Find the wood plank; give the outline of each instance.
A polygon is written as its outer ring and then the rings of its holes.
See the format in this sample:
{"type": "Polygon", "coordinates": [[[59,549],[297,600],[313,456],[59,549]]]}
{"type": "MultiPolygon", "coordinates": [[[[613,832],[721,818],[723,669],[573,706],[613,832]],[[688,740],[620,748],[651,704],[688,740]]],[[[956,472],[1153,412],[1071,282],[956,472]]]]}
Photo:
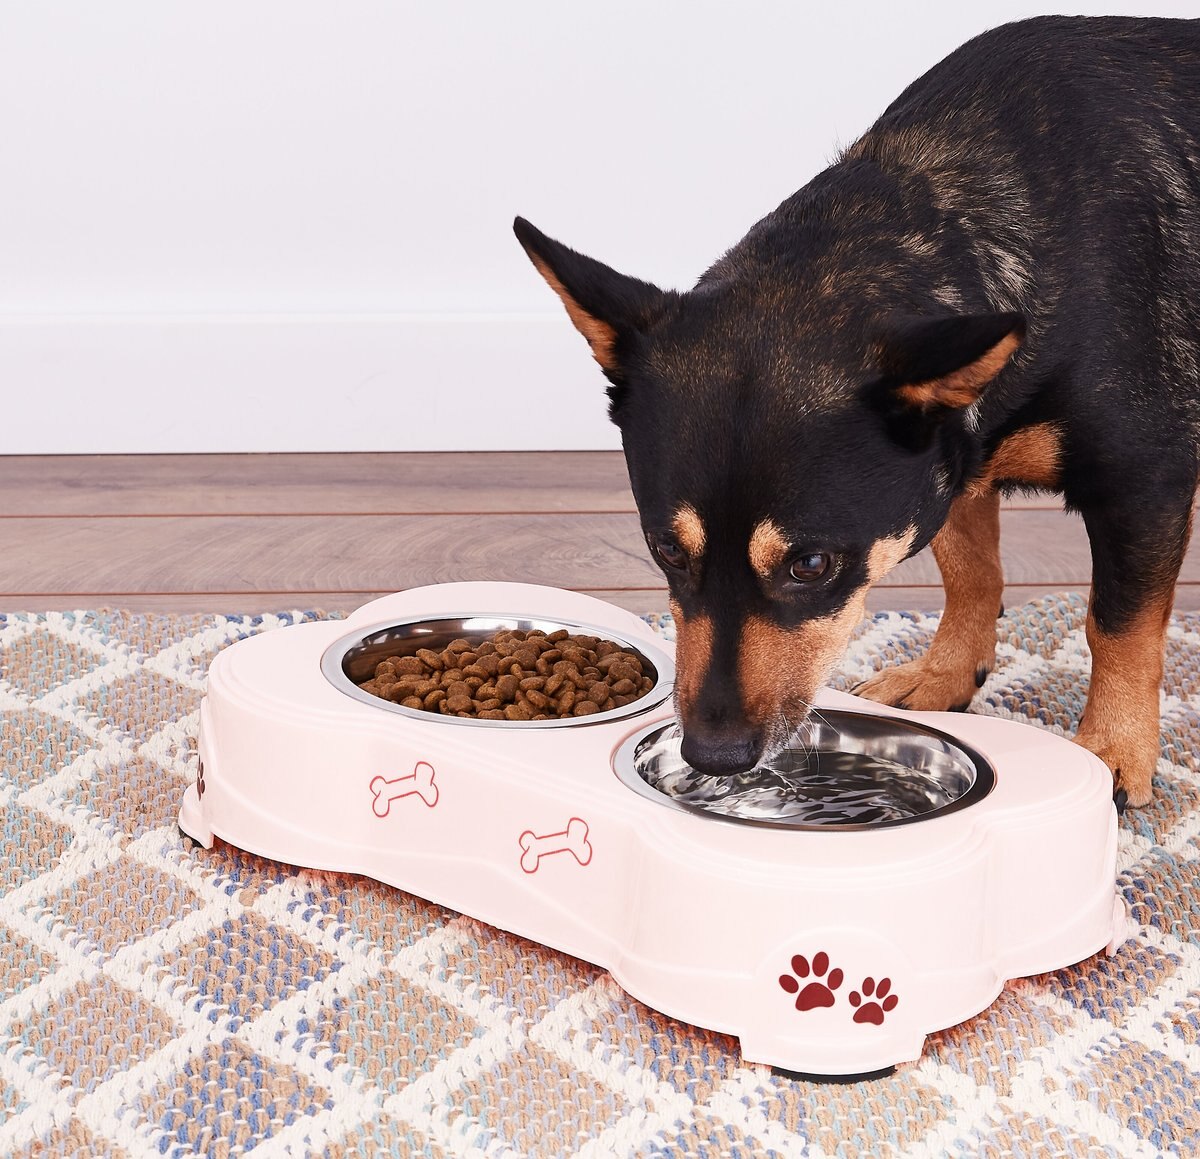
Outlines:
{"type": "MultiPolygon", "coordinates": [[[[12,518],[4,521],[5,550],[0,562],[0,595],[43,592],[50,595],[114,592],[164,593],[386,591],[419,584],[471,578],[522,580],[578,588],[662,588],[663,579],[648,557],[635,514],[554,515],[326,516],[248,516],[107,518],[12,518]]],[[[1087,585],[1090,575],[1090,554],[1081,520],[1061,512],[1022,510],[1002,513],[1002,551],[1008,583],[1057,587],[1087,585]]],[[[940,576],[928,550],[899,566],[884,582],[883,587],[939,586],[940,576]]],[[[1200,547],[1192,545],[1181,579],[1200,582],[1200,547]]]]}
{"type": "MultiPolygon", "coordinates": [[[[867,594],[867,611],[899,610],[904,611],[941,611],[944,606],[944,594],[941,587],[877,587],[867,594]]],[[[1089,593],[1089,585],[1060,585],[1019,584],[1006,586],[1002,596],[1004,607],[1011,608],[1046,596],[1072,593],[1087,597],[1089,593]]],[[[1183,582],[1176,587],[1174,606],[1176,612],[1200,612],[1200,582],[1183,582]]]]}
{"type": "MultiPolygon", "coordinates": [[[[879,585],[868,592],[866,604],[869,612],[897,610],[897,611],[936,612],[944,608],[944,589],[939,585],[907,586],[887,586],[879,585]]],[[[1088,590],[1087,586],[1064,585],[1023,584],[1006,586],[1001,599],[1005,607],[1016,606],[1044,596],[1070,591],[1082,592],[1085,596],[1088,590]]]]}
{"type": "MultiPolygon", "coordinates": [[[[617,452],[530,453],[94,456],[0,456],[0,529],[6,549],[0,559],[0,610],[46,610],[109,606],[141,611],[251,612],[303,607],[348,612],[381,594],[416,584],[467,578],[513,579],[585,590],[640,613],[665,611],[666,584],[645,553],[621,455],[617,452]]],[[[1091,558],[1080,520],[1064,514],[1053,496],[1020,495],[1006,501],[1001,523],[1007,607],[1064,589],[1086,594],[1091,558]]],[[[936,610],[944,605],[940,579],[929,552],[903,564],[868,596],[868,609],[936,610]]],[[[1176,595],[1176,610],[1200,611],[1200,547],[1192,547],[1176,595]]]]}
{"type": "Polygon", "coordinates": [[[431,453],[113,455],[105,456],[0,456],[0,516],[83,516],[201,514],[302,514],[514,512],[545,511],[634,511],[634,505],[621,452],[458,453],[431,453]]]}
{"type": "MultiPolygon", "coordinates": [[[[634,511],[634,505],[621,452],[256,454],[0,456],[0,516],[85,516],[199,514],[298,514],[527,512],[542,511],[634,511]]],[[[1019,495],[1005,501],[1008,508],[1059,509],[1054,496],[1019,495]]]]}
{"type": "MultiPolygon", "coordinates": [[[[1051,589],[1089,584],[1091,571],[1090,549],[1082,521],[1078,516],[1058,510],[1010,509],[1001,512],[1001,556],[1007,583],[1043,585],[1051,589]]],[[[928,548],[896,567],[879,585],[884,588],[935,586],[940,589],[940,574],[928,548]]],[[[1192,551],[1185,566],[1184,578],[1200,580],[1200,551],[1192,551]]]]}
{"type": "Polygon", "coordinates": [[[6,548],[0,560],[0,594],[39,592],[65,595],[108,592],[177,593],[199,592],[388,591],[429,583],[466,579],[519,580],[570,587],[662,587],[662,576],[649,559],[635,515],[624,514],[573,514],[569,515],[183,517],[8,519],[2,525],[6,548]]]}

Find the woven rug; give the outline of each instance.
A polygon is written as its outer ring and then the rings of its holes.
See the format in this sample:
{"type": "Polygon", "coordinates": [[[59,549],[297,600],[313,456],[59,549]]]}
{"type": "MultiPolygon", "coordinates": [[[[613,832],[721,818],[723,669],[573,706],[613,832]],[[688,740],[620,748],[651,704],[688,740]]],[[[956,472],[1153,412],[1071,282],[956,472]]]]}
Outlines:
{"type": "MultiPolygon", "coordinates": [[[[1154,804],[1121,820],[1120,885],[1141,932],[1115,955],[1008,985],[994,1006],[968,1022],[930,1037],[923,1057],[882,1079],[839,1087],[794,1080],[741,1061],[735,1040],[670,1020],[625,995],[603,971],[368,880],[274,864],[219,843],[211,852],[191,847],[175,827],[180,795],[196,773],[197,708],[211,657],[234,640],[320,615],[312,612],[256,616],[144,616],[83,612],[0,619],[0,1154],[443,1156],[1150,1156],[1200,1153],[1200,615],[1176,616],[1171,628],[1163,711],[1163,745],[1154,804]]],[[[976,699],[974,710],[1024,720],[1055,732],[1070,731],[1082,707],[1088,665],[1081,600],[1063,597],[1010,610],[1000,622],[999,666],[976,699]]],[[[843,684],[922,650],[933,632],[935,617],[879,614],[861,629],[845,666],[843,684]]]]}

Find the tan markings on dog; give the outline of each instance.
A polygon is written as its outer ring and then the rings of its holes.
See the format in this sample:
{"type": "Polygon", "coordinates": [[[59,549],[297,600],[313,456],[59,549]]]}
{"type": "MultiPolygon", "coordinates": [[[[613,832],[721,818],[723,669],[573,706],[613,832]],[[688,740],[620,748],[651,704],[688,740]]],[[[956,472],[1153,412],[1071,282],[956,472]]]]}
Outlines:
{"type": "Polygon", "coordinates": [[[907,663],[886,667],[855,690],[858,694],[888,704],[901,704],[919,710],[944,710],[968,704],[978,689],[981,673],[986,674],[994,663],[995,619],[1002,598],[1003,582],[999,553],[999,494],[993,490],[978,496],[961,496],[952,504],[947,521],[932,542],[933,553],[941,571],[946,593],[946,609],[927,654],[907,663]]]}
{"type": "Polygon", "coordinates": [[[868,556],[868,575],[871,583],[875,583],[890,571],[908,555],[917,534],[916,527],[910,527],[899,536],[879,539],[872,547],[868,556]]]}
{"type": "Polygon", "coordinates": [[[865,613],[865,584],[839,612],[789,628],[781,627],[762,617],[751,615],[742,626],[738,649],[739,681],[745,715],[753,724],[770,726],[784,718],[796,724],[844,653],[851,634],[865,613]]]}
{"type": "Polygon", "coordinates": [[[1151,799],[1153,775],[1160,751],[1159,690],[1162,677],[1165,633],[1173,598],[1172,587],[1119,632],[1108,634],[1100,629],[1089,606],[1086,633],[1092,656],[1092,671],[1085,710],[1075,740],[1101,758],[1112,770],[1119,786],[1125,788],[1130,805],[1144,805],[1151,799]]]}
{"type": "Polygon", "coordinates": [[[884,575],[908,554],[917,533],[913,526],[898,536],[881,539],[874,544],[868,556],[868,582],[854,592],[840,611],[786,629],[762,617],[750,615],[742,626],[738,649],[739,681],[746,718],[759,725],[768,724],[783,715],[794,721],[824,684],[835,665],[841,660],[852,632],[865,615],[865,597],[870,584],[884,575]]]}
{"type": "Polygon", "coordinates": [[[924,410],[934,406],[955,408],[967,406],[977,400],[984,386],[997,375],[1020,345],[1021,339],[1013,332],[1004,337],[976,360],[944,376],[919,383],[906,384],[898,388],[897,395],[910,405],[924,410]]]}
{"type": "Polygon", "coordinates": [[[706,616],[684,617],[678,604],[673,598],[669,604],[675,623],[677,640],[675,697],[680,717],[687,716],[699,693],[711,661],[713,638],[711,619],[706,616]]]}
{"type": "Polygon", "coordinates": [[[945,588],[945,610],[923,663],[922,682],[931,685],[920,694],[938,699],[937,709],[950,709],[970,700],[979,687],[977,675],[981,670],[989,672],[994,664],[997,614],[1002,601],[1004,581],[999,549],[1000,494],[993,489],[979,496],[962,495],[952,504],[948,519],[930,545],[945,588]]]}
{"type": "Polygon", "coordinates": [[[937,636],[948,626],[953,634],[964,635],[967,630],[964,625],[946,624],[946,617],[954,621],[968,616],[985,627],[988,637],[994,636],[994,623],[1002,597],[1003,577],[999,551],[999,521],[1000,495],[994,488],[983,494],[959,496],[952,505],[946,522],[932,541],[931,546],[946,590],[947,609],[937,636]]]}
{"type": "Polygon", "coordinates": [[[685,504],[677,510],[672,520],[672,529],[679,543],[692,559],[697,559],[703,555],[706,544],[706,534],[703,522],[695,510],[689,505],[685,504]]]}
{"type": "Polygon", "coordinates": [[[748,550],[749,560],[754,571],[763,579],[769,579],[787,556],[790,546],[782,531],[771,519],[765,519],[756,525],[750,538],[748,550]]]}
{"type": "Polygon", "coordinates": [[[1011,481],[1053,490],[1059,483],[1062,445],[1061,432],[1053,423],[1040,423],[1015,432],[998,444],[985,466],[982,475],[968,485],[967,494],[979,495],[991,490],[995,481],[1011,481]]]}
{"type": "Polygon", "coordinates": [[[952,504],[948,519],[930,545],[943,580],[946,598],[944,613],[926,658],[929,674],[939,673],[943,682],[953,681],[954,690],[944,690],[949,702],[942,707],[951,708],[970,700],[979,686],[977,676],[981,669],[990,672],[994,662],[997,614],[1002,601],[1004,581],[999,548],[1000,494],[994,490],[980,496],[962,495],[952,504]]]}
{"type": "Polygon", "coordinates": [[[531,260],[542,276],[562,301],[573,324],[589,343],[596,361],[605,369],[614,369],[616,365],[615,348],[617,333],[613,327],[587,313],[571,295],[546,263],[539,257],[530,252],[531,260]]]}

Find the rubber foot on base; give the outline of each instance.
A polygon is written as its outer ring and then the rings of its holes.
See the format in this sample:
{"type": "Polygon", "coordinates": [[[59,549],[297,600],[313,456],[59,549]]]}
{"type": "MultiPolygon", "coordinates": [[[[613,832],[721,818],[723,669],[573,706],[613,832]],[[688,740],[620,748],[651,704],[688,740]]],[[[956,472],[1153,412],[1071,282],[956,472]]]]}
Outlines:
{"type": "Polygon", "coordinates": [[[772,1072],[775,1076],[785,1078],[790,1080],[842,1085],[875,1080],[891,1076],[897,1068],[893,1065],[878,1070],[856,1074],[838,1075],[821,1074],[793,1071],[778,1067],[772,1067],[772,1072]]]}

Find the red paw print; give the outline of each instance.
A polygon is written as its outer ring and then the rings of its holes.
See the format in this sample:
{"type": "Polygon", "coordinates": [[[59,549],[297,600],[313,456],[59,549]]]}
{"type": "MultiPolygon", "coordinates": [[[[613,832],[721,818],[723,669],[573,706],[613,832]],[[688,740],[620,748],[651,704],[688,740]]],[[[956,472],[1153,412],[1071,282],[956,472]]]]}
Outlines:
{"type": "Polygon", "coordinates": [[[867,976],[862,983],[861,994],[856,990],[849,993],[849,1001],[856,1009],[852,1020],[859,1023],[882,1024],[886,1013],[894,1009],[898,1003],[897,996],[889,993],[891,986],[891,979],[884,977],[876,984],[873,978],[867,976]]]}
{"type": "Polygon", "coordinates": [[[829,972],[829,956],[822,950],[813,956],[811,965],[804,955],[797,954],[791,958],[792,973],[779,976],[779,984],[788,994],[798,994],[795,1004],[798,1011],[805,1011],[819,1007],[833,1007],[835,1000],[833,991],[840,987],[844,978],[843,970],[836,968],[829,972]],[[814,978],[801,988],[801,980],[809,977],[811,972],[814,978]]]}

